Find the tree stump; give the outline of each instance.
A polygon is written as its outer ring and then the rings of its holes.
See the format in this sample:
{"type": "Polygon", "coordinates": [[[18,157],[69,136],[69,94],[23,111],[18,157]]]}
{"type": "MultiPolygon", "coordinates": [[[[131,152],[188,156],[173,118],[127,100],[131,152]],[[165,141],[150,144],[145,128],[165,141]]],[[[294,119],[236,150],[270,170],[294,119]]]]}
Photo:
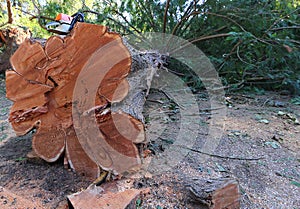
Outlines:
{"type": "MultiPolygon", "coordinates": [[[[9,120],[17,135],[24,135],[33,129],[37,129],[32,141],[33,151],[41,158],[48,162],[53,162],[64,156],[70,167],[76,171],[90,177],[95,178],[99,176],[100,168],[118,173],[140,167],[141,159],[136,145],[145,142],[144,126],[141,115],[142,103],[132,105],[138,94],[144,102],[146,93],[142,93],[147,87],[146,80],[134,84],[127,80],[131,73],[131,67],[132,58],[120,35],[109,31],[105,26],[82,23],[78,23],[69,35],[64,38],[57,36],[50,37],[44,44],[39,42],[27,39],[10,59],[13,69],[6,72],[7,97],[14,102],[10,112],[9,120]],[[112,105],[122,101],[127,101],[122,105],[117,106],[112,110],[112,105]],[[91,123],[96,125],[98,131],[92,130],[91,123]],[[96,89],[89,93],[91,85],[96,89]],[[143,86],[136,91],[135,85],[143,86]],[[85,100],[86,94],[93,95],[85,100]],[[130,88],[134,93],[128,93],[130,88]],[[97,83],[97,79],[102,81],[97,83]]],[[[148,74],[140,70],[139,76],[148,74]]]]}

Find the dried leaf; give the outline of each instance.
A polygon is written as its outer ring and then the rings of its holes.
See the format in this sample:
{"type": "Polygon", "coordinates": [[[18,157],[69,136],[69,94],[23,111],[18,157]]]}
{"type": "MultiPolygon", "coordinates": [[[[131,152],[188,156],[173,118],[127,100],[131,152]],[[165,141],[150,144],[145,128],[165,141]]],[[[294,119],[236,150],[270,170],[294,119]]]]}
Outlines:
{"type": "Polygon", "coordinates": [[[217,163],[216,162],[216,166],[219,172],[226,172],[226,169],[222,166],[217,163]]]}
{"type": "Polygon", "coordinates": [[[277,115],[278,113],[278,116],[282,116],[286,115],[286,113],[282,111],[278,111],[277,115]]]}
{"type": "Polygon", "coordinates": [[[269,124],[269,121],[266,119],[262,119],[258,121],[261,123],[269,124]]]}
{"type": "Polygon", "coordinates": [[[266,142],[265,144],[270,146],[275,149],[281,148],[280,144],[277,142],[266,142]]]}

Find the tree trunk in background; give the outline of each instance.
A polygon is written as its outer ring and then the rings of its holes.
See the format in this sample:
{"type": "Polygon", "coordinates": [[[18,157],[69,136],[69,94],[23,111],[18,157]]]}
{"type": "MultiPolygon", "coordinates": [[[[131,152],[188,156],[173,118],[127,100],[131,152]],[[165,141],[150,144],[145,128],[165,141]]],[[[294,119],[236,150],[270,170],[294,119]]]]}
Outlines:
{"type": "Polygon", "coordinates": [[[8,27],[7,29],[1,29],[0,32],[0,73],[6,72],[4,71],[11,68],[11,66],[9,60],[9,59],[12,55],[17,49],[20,44],[27,38],[30,38],[30,34],[29,30],[24,30],[23,28],[19,27],[12,28],[8,27]]]}

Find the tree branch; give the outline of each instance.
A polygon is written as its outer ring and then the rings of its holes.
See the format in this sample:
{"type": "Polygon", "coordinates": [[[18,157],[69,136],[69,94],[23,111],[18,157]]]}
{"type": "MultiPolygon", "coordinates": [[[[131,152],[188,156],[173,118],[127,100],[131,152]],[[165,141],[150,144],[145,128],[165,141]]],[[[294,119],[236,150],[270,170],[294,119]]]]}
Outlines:
{"type": "Polygon", "coordinates": [[[270,31],[275,31],[289,29],[300,29],[300,26],[292,26],[288,27],[281,27],[270,29],[270,31]]]}
{"type": "Polygon", "coordinates": [[[46,29],[46,27],[42,24],[41,20],[41,16],[40,13],[41,15],[40,9],[36,4],[35,0],[32,0],[32,2],[34,6],[37,10],[38,12],[38,17],[37,15],[38,22],[41,28],[46,29]]]}
{"type": "Polygon", "coordinates": [[[5,1],[7,2],[8,17],[8,22],[6,23],[11,24],[13,23],[12,11],[11,8],[11,4],[10,0],[5,1]]]}
{"type": "Polygon", "coordinates": [[[157,25],[155,25],[154,18],[151,10],[146,7],[143,3],[143,1],[138,0],[136,1],[138,6],[143,13],[144,11],[144,13],[146,16],[149,22],[152,27],[153,28],[157,29],[157,25]],[[139,7],[141,6],[142,8],[139,7]]]}
{"type": "Polygon", "coordinates": [[[202,12],[195,12],[197,11],[193,12],[184,16],[183,17],[175,26],[172,31],[172,35],[176,35],[175,34],[180,25],[187,19],[192,16],[196,15],[203,14],[202,12]]]}
{"type": "Polygon", "coordinates": [[[191,43],[200,42],[198,41],[203,41],[216,38],[231,36],[231,34],[229,33],[221,33],[223,34],[218,34],[207,36],[203,36],[195,39],[189,42],[191,43]]]}
{"type": "Polygon", "coordinates": [[[300,9],[300,8],[299,8],[295,10],[281,18],[280,18],[273,23],[266,32],[266,33],[270,31],[270,29],[271,31],[274,26],[285,18],[296,12],[298,12],[300,9]]]}
{"type": "Polygon", "coordinates": [[[223,33],[221,34],[217,34],[208,36],[200,37],[190,41],[182,46],[179,46],[178,48],[171,52],[174,53],[185,48],[186,47],[196,42],[203,41],[211,39],[225,37],[233,35],[229,33],[223,33]]]}
{"type": "Polygon", "coordinates": [[[166,31],[167,21],[168,11],[170,4],[170,0],[167,0],[164,14],[163,29],[163,33],[167,32],[166,31]]]}

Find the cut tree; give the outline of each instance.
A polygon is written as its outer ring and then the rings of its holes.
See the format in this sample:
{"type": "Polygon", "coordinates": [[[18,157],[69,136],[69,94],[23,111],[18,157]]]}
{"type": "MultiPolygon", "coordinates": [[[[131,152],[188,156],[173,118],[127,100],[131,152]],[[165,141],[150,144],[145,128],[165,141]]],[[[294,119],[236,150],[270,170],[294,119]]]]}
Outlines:
{"type": "MultiPolygon", "coordinates": [[[[33,151],[41,158],[49,162],[53,162],[64,156],[65,160],[72,169],[87,176],[94,178],[99,176],[101,169],[112,171],[119,173],[141,166],[140,154],[136,145],[145,142],[144,124],[142,122],[141,110],[144,102],[137,104],[133,98],[141,97],[143,102],[145,98],[143,90],[147,88],[146,80],[134,84],[127,80],[128,74],[130,78],[132,58],[120,35],[109,31],[105,26],[82,23],[78,23],[69,35],[64,38],[57,36],[52,36],[45,42],[27,39],[18,49],[10,59],[13,69],[6,72],[7,97],[14,102],[10,112],[9,120],[18,135],[24,135],[33,129],[37,129],[32,141],[33,151]],[[124,101],[123,106],[116,111],[111,110],[111,104],[124,101]],[[98,131],[91,130],[91,123],[97,125],[98,131]],[[89,85],[95,86],[96,91],[90,91],[89,85]],[[74,88],[80,88],[76,95],[74,95],[74,88]],[[93,83],[96,78],[100,79],[101,83],[93,83]],[[137,89],[135,85],[144,86],[137,89]],[[93,104],[87,107],[87,102],[93,104]],[[131,88],[133,93],[128,93],[131,88]],[[128,114],[133,111],[136,114],[128,114]]],[[[137,74],[147,75],[148,73],[141,72],[137,74]]]]}

